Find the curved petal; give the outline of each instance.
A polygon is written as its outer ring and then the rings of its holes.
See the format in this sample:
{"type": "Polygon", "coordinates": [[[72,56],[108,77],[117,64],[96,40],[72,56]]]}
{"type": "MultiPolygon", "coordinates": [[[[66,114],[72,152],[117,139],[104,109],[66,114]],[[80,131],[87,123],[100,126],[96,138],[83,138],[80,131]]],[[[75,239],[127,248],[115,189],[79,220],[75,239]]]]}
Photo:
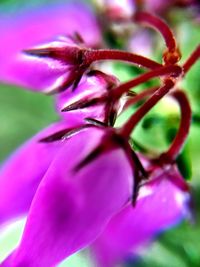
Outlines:
{"type": "Polygon", "coordinates": [[[28,12],[24,11],[14,15],[11,17],[7,17],[0,12],[0,34],[1,38],[0,51],[0,81],[26,87],[36,91],[40,91],[56,82],[61,76],[65,74],[66,68],[58,62],[51,60],[41,60],[43,59],[27,56],[22,54],[21,51],[28,48],[41,43],[52,41],[53,38],[60,35],[72,35],[77,32],[81,34],[87,45],[92,46],[99,44],[100,40],[100,35],[97,23],[94,17],[88,7],[80,3],[74,4],[50,4],[42,9],[36,9],[28,12]]]}
{"type": "Polygon", "coordinates": [[[99,143],[106,130],[95,128],[90,128],[80,132],[67,141],[57,156],[46,174],[39,187],[32,204],[25,228],[21,243],[16,251],[8,261],[7,266],[16,266],[36,267],[53,266],[68,256],[86,246],[94,240],[104,228],[109,219],[126,204],[131,195],[133,179],[132,176],[132,169],[125,153],[120,147],[110,151],[104,152],[91,162],[78,171],[74,170],[78,163],[84,159],[99,143]]]}
{"type": "Polygon", "coordinates": [[[64,128],[66,128],[66,124],[60,122],[52,125],[42,131],[28,141],[17,150],[3,165],[0,170],[0,225],[3,223],[16,217],[22,216],[27,213],[30,207],[31,202],[39,184],[44,175],[53,159],[62,145],[62,142],[44,143],[39,142],[40,139],[45,137],[64,128]]]}
{"type": "Polygon", "coordinates": [[[126,207],[111,220],[102,235],[96,240],[92,246],[92,253],[98,266],[114,267],[117,263],[122,261],[129,255],[135,255],[140,247],[143,246],[153,239],[158,233],[175,224],[188,215],[188,205],[189,196],[188,192],[183,191],[175,185],[172,181],[180,178],[179,174],[173,169],[169,171],[163,171],[151,178],[156,179],[142,187],[139,193],[139,199],[138,199],[135,207],[130,205],[126,207]]]}

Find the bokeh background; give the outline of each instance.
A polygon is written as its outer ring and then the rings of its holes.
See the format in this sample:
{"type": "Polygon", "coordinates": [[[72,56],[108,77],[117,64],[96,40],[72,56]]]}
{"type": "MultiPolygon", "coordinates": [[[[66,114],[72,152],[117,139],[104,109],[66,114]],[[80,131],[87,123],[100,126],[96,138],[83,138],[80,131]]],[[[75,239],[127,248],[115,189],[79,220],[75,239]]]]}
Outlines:
{"type": "MultiPolygon", "coordinates": [[[[160,234],[152,245],[141,250],[135,263],[131,259],[123,266],[132,267],[199,267],[200,265],[200,136],[200,61],[191,70],[185,79],[181,86],[188,93],[192,106],[193,114],[193,118],[190,135],[182,153],[179,159],[180,168],[186,179],[190,179],[189,183],[191,184],[193,196],[193,215],[191,220],[182,223],[164,233],[160,234]]],[[[29,92],[13,86],[0,84],[0,159],[1,163],[22,143],[38,131],[46,126],[51,122],[56,121],[58,117],[54,110],[53,98],[49,96],[48,97],[38,93],[29,92]]],[[[174,103],[169,99],[165,99],[150,112],[140,124],[134,134],[134,139],[137,144],[141,144],[146,149],[152,150],[158,152],[166,149],[179,123],[179,114],[178,109],[174,103]]],[[[170,22],[173,26],[183,55],[183,60],[187,58],[200,41],[200,23],[196,17],[198,12],[194,15],[192,10],[184,9],[172,9],[169,14],[170,22]]],[[[28,11],[38,7],[45,8],[46,3],[49,5],[56,1],[50,0],[30,0],[28,1],[0,0],[0,12],[8,16],[25,9],[27,13],[28,11]]],[[[4,258],[12,248],[16,246],[23,228],[24,221],[19,221],[0,233],[0,260],[4,258]]],[[[138,69],[131,67],[126,67],[121,64],[116,64],[111,68],[118,76],[123,81],[138,74],[138,69]]],[[[70,267],[75,266],[90,266],[90,262],[86,251],[73,256],[61,265],[70,267]]],[[[162,43],[161,46],[157,45],[157,49],[153,50],[152,58],[161,60],[162,43]]],[[[121,124],[133,111],[133,107],[119,118],[117,124],[121,124]]]]}

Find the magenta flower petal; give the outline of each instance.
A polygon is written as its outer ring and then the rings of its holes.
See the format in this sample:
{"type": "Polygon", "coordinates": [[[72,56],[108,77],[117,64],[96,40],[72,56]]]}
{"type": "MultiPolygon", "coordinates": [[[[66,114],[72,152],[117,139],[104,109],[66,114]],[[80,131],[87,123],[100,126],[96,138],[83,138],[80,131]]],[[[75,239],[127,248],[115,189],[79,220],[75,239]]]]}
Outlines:
{"type": "Polygon", "coordinates": [[[50,164],[57,153],[62,144],[61,142],[45,143],[38,142],[40,139],[45,137],[67,127],[65,123],[55,123],[42,131],[19,148],[1,168],[0,173],[0,225],[8,220],[27,214],[30,207],[31,202],[35,193],[40,182],[47,170],[50,164]]]}
{"type": "Polygon", "coordinates": [[[15,253],[8,260],[7,266],[19,266],[36,267],[53,266],[58,263],[71,254],[83,248],[93,241],[102,231],[111,217],[123,207],[131,197],[133,179],[132,176],[132,168],[126,155],[123,149],[119,147],[103,153],[78,171],[74,169],[99,143],[106,130],[95,128],[90,128],[80,132],[67,141],[57,156],[40,184],[32,204],[28,217],[21,243],[15,253]]]}
{"type": "MultiPolygon", "coordinates": [[[[47,137],[59,131],[70,127],[75,128],[81,125],[85,124],[84,118],[88,117],[103,121],[105,117],[105,104],[100,105],[84,109],[79,109],[71,112],[61,113],[63,117],[64,121],[53,125],[49,127],[34,137],[19,149],[15,153],[0,171],[0,225],[8,220],[27,214],[34,195],[40,182],[57,152],[62,145],[62,142],[44,143],[37,142],[42,138],[47,137]],[[42,157],[41,161],[37,158],[41,156],[42,157]]],[[[57,96],[57,107],[58,111],[67,105],[69,105],[74,101],[82,99],[83,95],[90,97],[97,97],[105,91],[108,85],[106,78],[117,80],[112,76],[98,72],[97,75],[85,78],[80,84],[74,92],[67,91],[57,96]]]]}
{"type": "Polygon", "coordinates": [[[98,266],[114,267],[118,263],[124,260],[129,255],[135,255],[140,247],[143,246],[153,239],[159,232],[175,224],[188,215],[188,205],[189,196],[188,192],[183,191],[174,184],[171,179],[180,179],[179,175],[173,168],[169,171],[163,171],[153,177],[154,181],[147,184],[141,188],[137,202],[135,207],[130,205],[126,207],[111,220],[103,233],[92,246],[92,252],[98,266]]]}
{"type": "Polygon", "coordinates": [[[44,10],[34,10],[28,13],[22,12],[11,18],[6,17],[2,14],[0,14],[0,33],[1,37],[0,52],[0,81],[17,85],[40,91],[56,82],[61,76],[65,74],[65,67],[59,63],[52,60],[43,60],[24,55],[20,52],[23,50],[42,43],[51,41],[59,35],[72,35],[77,32],[81,34],[87,45],[92,46],[99,44],[100,40],[100,35],[96,20],[89,9],[82,4],[78,3],[75,4],[45,6],[44,10]]]}

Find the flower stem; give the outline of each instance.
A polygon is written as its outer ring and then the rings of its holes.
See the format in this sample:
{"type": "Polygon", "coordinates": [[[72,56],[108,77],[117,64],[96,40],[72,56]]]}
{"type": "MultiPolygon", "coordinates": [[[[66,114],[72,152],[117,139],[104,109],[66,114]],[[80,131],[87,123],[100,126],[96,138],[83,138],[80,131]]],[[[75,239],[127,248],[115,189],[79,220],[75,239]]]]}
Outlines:
{"type": "Polygon", "coordinates": [[[178,77],[182,72],[182,68],[178,66],[174,65],[176,66],[170,65],[172,66],[164,66],[148,72],[143,74],[136,78],[132,80],[122,84],[120,86],[113,90],[113,92],[112,96],[115,100],[119,99],[122,95],[132,88],[138,85],[148,81],[153,78],[159,78],[159,76],[161,76],[170,75],[174,77],[178,77]]]}
{"type": "Polygon", "coordinates": [[[123,137],[128,139],[130,135],[134,128],[141,119],[154,107],[157,102],[167,94],[174,85],[174,81],[171,79],[166,79],[163,86],[158,89],[142,106],[138,109],[124,125],[120,130],[120,133],[123,137]]]}
{"type": "Polygon", "coordinates": [[[152,60],[142,56],[128,52],[119,50],[105,49],[100,49],[96,50],[92,49],[90,50],[86,50],[85,53],[85,61],[86,65],[90,65],[92,63],[96,61],[105,60],[115,60],[119,61],[128,62],[138,66],[141,67],[141,66],[150,69],[154,69],[162,66],[162,64],[160,64],[152,60]]]}
{"type": "Polygon", "coordinates": [[[186,61],[183,66],[184,74],[185,75],[195,63],[198,59],[199,61],[200,55],[200,43],[197,47],[186,61]]]}
{"type": "Polygon", "coordinates": [[[163,54],[163,58],[165,65],[172,65],[177,63],[180,59],[181,58],[181,54],[177,46],[175,38],[173,34],[173,33],[169,27],[163,20],[156,16],[148,13],[149,12],[138,12],[133,16],[133,20],[137,22],[144,23],[160,32],[164,39],[167,47],[167,49],[163,54]]]}
{"type": "Polygon", "coordinates": [[[181,113],[181,119],[179,129],[170,147],[167,152],[163,153],[160,157],[160,158],[167,159],[168,162],[173,162],[176,158],[180,152],[189,133],[190,126],[192,114],[191,113],[191,109],[189,101],[184,91],[178,90],[177,90],[171,94],[179,104],[181,113]]]}
{"type": "Polygon", "coordinates": [[[134,21],[146,24],[149,26],[154,28],[160,32],[164,39],[167,47],[170,52],[175,51],[177,46],[176,43],[174,36],[172,32],[168,26],[163,20],[158,17],[147,12],[138,12],[133,16],[134,21]]]}
{"type": "Polygon", "coordinates": [[[124,110],[130,106],[131,106],[138,102],[142,100],[146,97],[150,96],[151,95],[157,90],[160,88],[158,87],[151,87],[153,88],[149,88],[132,97],[131,99],[127,100],[123,109],[124,110]]]}
{"type": "Polygon", "coordinates": [[[164,76],[166,75],[172,78],[174,78],[179,77],[182,73],[182,68],[178,66],[174,65],[176,66],[170,65],[172,66],[163,66],[154,70],[147,72],[132,80],[127,82],[120,85],[114,89],[112,89],[108,94],[107,92],[102,94],[101,96],[87,100],[86,101],[80,100],[62,109],[62,112],[71,111],[77,109],[89,107],[95,105],[99,105],[99,104],[111,101],[113,103],[119,99],[122,95],[126,93],[132,88],[137,86],[138,85],[148,81],[153,78],[159,78],[160,76],[164,76]]]}

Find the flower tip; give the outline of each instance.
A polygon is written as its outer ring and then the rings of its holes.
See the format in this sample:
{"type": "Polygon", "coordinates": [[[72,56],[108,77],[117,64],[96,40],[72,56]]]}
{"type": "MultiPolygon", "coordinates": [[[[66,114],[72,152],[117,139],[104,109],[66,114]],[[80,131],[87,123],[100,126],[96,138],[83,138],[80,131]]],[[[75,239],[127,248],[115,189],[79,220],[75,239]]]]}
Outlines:
{"type": "Polygon", "coordinates": [[[34,48],[26,49],[21,52],[25,53],[27,55],[32,56],[41,57],[45,58],[46,57],[54,59],[59,59],[60,55],[59,55],[61,51],[58,51],[61,49],[57,49],[48,47],[37,47],[39,48],[34,48]]]}
{"type": "Polygon", "coordinates": [[[26,49],[22,50],[22,54],[23,53],[27,55],[34,56],[46,56],[47,52],[47,50],[45,49],[26,49]]]}
{"type": "Polygon", "coordinates": [[[85,122],[90,124],[90,125],[106,127],[107,126],[104,122],[97,120],[93,118],[88,117],[84,119],[85,122]]]}
{"type": "Polygon", "coordinates": [[[68,105],[61,109],[61,112],[66,112],[75,110],[89,107],[93,106],[97,104],[98,104],[98,99],[96,98],[91,98],[93,99],[80,100],[70,104],[71,105],[68,105]]]}
{"type": "Polygon", "coordinates": [[[78,109],[79,109],[79,106],[78,108],[76,104],[78,103],[74,103],[61,109],[61,112],[65,112],[72,111],[78,109]]]}

